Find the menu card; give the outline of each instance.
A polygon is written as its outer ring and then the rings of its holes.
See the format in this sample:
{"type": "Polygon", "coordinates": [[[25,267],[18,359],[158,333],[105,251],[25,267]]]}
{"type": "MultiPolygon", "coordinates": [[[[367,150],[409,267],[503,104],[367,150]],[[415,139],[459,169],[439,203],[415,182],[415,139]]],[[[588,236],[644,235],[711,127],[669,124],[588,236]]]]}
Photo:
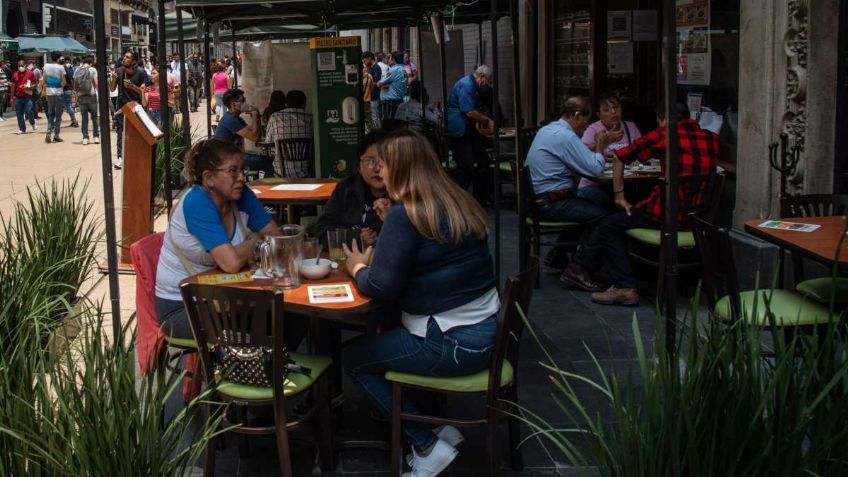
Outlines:
{"type": "Polygon", "coordinates": [[[821,227],[819,226],[821,225],[797,223],[777,220],[770,220],[760,224],[758,227],[765,228],[784,230],[804,232],[812,232],[821,227]]]}
{"type": "Polygon", "coordinates": [[[349,284],[326,284],[326,285],[307,286],[309,302],[314,304],[319,303],[333,303],[350,302],[354,301],[353,293],[349,284]]]}
{"type": "Polygon", "coordinates": [[[198,283],[203,284],[220,285],[234,283],[245,282],[253,280],[253,274],[249,271],[230,274],[221,273],[217,274],[202,275],[198,277],[198,283]]]}

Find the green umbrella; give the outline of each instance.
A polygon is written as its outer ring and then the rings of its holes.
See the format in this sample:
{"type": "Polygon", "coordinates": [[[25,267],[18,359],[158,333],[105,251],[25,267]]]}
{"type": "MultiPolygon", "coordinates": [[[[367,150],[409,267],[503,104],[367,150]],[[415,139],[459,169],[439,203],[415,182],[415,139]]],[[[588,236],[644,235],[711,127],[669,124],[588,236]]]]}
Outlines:
{"type": "Polygon", "coordinates": [[[19,46],[18,54],[27,55],[37,55],[54,52],[78,54],[85,54],[89,53],[89,49],[77,41],[72,38],[64,36],[54,36],[34,35],[23,35],[15,38],[19,46]]]}
{"type": "Polygon", "coordinates": [[[16,51],[19,49],[19,45],[17,41],[12,38],[1,31],[0,32],[0,51],[16,51]]]}

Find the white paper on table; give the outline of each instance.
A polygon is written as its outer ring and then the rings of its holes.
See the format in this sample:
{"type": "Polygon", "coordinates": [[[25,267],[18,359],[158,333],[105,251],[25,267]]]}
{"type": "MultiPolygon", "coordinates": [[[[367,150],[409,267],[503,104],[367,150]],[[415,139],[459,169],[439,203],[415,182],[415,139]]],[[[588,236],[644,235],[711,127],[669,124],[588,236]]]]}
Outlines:
{"type": "Polygon", "coordinates": [[[312,191],[318,189],[323,184],[280,184],[274,187],[270,190],[281,191],[312,191]]]}
{"type": "Polygon", "coordinates": [[[351,288],[349,284],[328,284],[324,285],[308,286],[307,288],[309,303],[329,303],[350,302],[354,301],[354,299],[351,288]]]}

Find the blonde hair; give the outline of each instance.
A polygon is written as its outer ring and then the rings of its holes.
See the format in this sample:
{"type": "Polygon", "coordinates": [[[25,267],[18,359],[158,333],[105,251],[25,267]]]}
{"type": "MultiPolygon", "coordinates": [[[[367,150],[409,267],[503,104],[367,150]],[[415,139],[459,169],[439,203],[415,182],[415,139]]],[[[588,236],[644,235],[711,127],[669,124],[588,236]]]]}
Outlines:
{"type": "Polygon", "coordinates": [[[441,243],[451,242],[458,244],[470,237],[484,239],[488,233],[488,217],[483,209],[470,194],[455,184],[444,171],[436,153],[424,136],[412,130],[405,129],[392,132],[378,146],[380,156],[385,162],[389,172],[386,186],[390,197],[393,201],[402,203],[412,224],[419,233],[426,238],[441,243]]]}

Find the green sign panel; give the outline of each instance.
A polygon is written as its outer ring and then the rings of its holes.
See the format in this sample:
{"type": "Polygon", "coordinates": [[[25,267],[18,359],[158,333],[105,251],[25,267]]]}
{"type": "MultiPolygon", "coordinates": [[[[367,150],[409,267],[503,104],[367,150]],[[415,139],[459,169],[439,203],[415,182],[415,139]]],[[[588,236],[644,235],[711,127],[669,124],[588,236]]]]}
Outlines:
{"type": "Polygon", "coordinates": [[[312,90],[313,130],[315,149],[316,172],[319,177],[344,177],[356,171],[358,159],[356,152],[359,140],[363,133],[363,118],[361,70],[361,50],[359,37],[310,38],[310,50],[313,85],[312,90]]]}

